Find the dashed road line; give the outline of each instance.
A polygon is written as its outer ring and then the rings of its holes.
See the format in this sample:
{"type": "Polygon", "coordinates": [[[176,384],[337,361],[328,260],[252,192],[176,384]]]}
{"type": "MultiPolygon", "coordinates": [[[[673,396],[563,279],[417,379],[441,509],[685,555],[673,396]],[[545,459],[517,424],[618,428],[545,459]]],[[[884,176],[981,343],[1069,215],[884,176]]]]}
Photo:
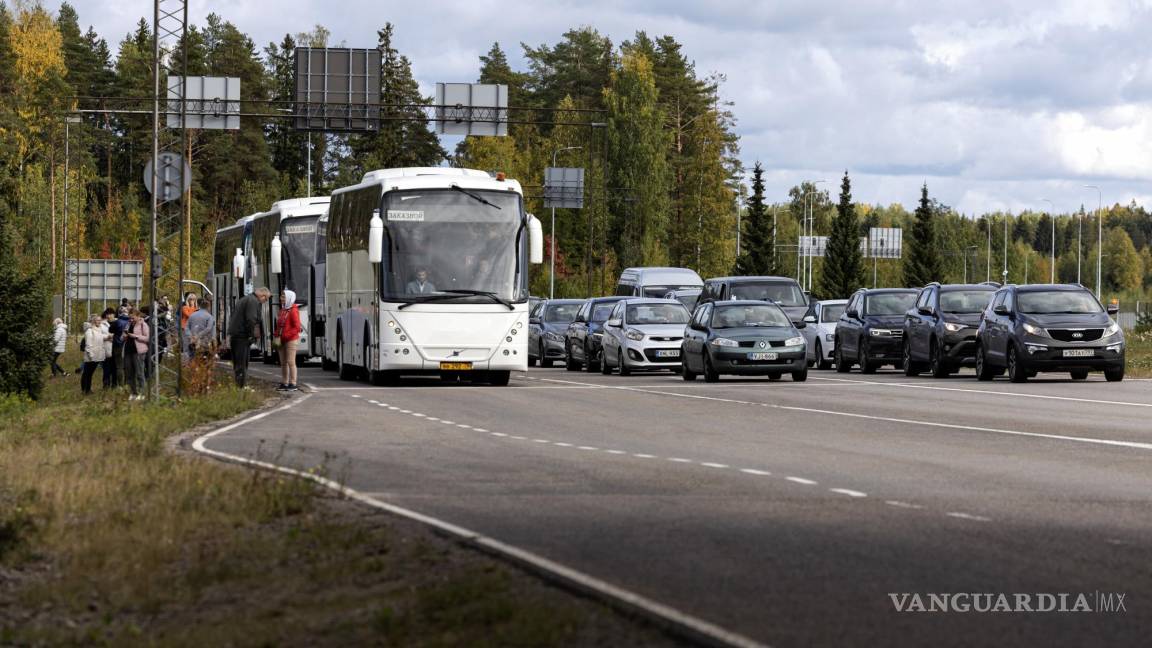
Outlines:
{"type": "Polygon", "coordinates": [[[741,468],[739,471],[748,474],[762,476],[770,476],[772,472],[757,469],[745,468],[741,468]]]}
{"type": "Polygon", "coordinates": [[[913,509],[919,510],[926,508],[922,505],[911,503],[895,500],[886,500],[885,504],[898,508],[913,509]]]}
{"type": "Polygon", "coordinates": [[[975,515],[962,512],[947,512],[946,516],[964,520],[984,522],[990,522],[992,519],[984,516],[975,515]]]}
{"type": "Polygon", "coordinates": [[[804,485],[815,485],[819,482],[800,477],[792,476],[786,476],[785,479],[792,482],[804,485]]]}
{"type": "Polygon", "coordinates": [[[711,462],[701,462],[700,465],[713,468],[728,468],[731,467],[727,464],[711,462]]]}
{"type": "Polygon", "coordinates": [[[668,461],[679,463],[694,463],[691,459],[676,457],[668,457],[668,461]]]}
{"type": "Polygon", "coordinates": [[[866,493],[859,491],[841,488],[831,488],[830,491],[836,493],[843,494],[852,497],[856,498],[860,498],[867,497],[866,493]]]}

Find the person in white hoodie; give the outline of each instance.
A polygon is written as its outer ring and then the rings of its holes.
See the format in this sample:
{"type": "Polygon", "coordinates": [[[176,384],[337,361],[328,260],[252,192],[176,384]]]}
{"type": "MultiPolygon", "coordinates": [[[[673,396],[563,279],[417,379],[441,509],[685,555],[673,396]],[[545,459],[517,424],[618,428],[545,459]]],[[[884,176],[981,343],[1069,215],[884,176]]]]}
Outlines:
{"type": "Polygon", "coordinates": [[[56,318],[54,321],[54,348],[51,363],[52,376],[68,376],[69,374],[59,365],[58,361],[61,355],[66,351],[67,339],[67,328],[62,319],[56,318]]]}
{"type": "Polygon", "coordinates": [[[91,394],[92,377],[97,368],[101,366],[106,358],[106,350],[105,343],[110,337],[101,326],[101,317],[93,314],[84,335],[84,363],[81,378],[81,388],[83,394],[91,394]]]}

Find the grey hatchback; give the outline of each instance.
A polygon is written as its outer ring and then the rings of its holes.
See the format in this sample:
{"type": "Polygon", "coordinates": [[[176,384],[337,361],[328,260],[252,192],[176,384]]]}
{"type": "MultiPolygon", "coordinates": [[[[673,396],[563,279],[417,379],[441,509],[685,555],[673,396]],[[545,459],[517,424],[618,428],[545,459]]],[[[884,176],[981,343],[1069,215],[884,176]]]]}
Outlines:
{"type": "Polygon", "coordinates": [[[681,350],[682,376],[685,381],[694,380],[698,374],[702,374],[706,382],[716,382],[721,374],[752,375],[766,375],[771,379],[779,379],[783,373],[789,373],[794,381],[806,381],[808,371],[805,340],[798,329],[805,326],[804,321],[794,325],[787,314],[778,304],[747,300],[710,302],[698,307],[687,327],[681,350]]]}

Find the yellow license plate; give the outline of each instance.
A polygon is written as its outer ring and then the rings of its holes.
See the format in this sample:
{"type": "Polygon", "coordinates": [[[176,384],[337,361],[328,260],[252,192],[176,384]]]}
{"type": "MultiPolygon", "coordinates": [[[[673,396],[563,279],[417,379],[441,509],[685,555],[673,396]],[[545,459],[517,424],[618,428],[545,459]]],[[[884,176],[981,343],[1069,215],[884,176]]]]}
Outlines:
{"type": "Polygon", "coordinates": [[[445,371],[469,371],[473,368],[471,362],[440,362],[440,370],[445,371]]]}

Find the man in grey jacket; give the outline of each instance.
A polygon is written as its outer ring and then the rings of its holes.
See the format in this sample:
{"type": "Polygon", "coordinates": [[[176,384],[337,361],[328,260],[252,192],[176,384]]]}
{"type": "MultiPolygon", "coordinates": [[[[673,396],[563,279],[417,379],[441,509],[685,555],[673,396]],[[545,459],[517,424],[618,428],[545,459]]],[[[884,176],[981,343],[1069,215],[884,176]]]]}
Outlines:
{"type": "Polygon", "coordinates": [[[237,301],[228,325],[228,333],[236,384],[242,388],[246,387],[250,350],[253,340],[260,335],[261,310],[270,297],[270,290],[266,287],[261,287],[237,301]]]}

